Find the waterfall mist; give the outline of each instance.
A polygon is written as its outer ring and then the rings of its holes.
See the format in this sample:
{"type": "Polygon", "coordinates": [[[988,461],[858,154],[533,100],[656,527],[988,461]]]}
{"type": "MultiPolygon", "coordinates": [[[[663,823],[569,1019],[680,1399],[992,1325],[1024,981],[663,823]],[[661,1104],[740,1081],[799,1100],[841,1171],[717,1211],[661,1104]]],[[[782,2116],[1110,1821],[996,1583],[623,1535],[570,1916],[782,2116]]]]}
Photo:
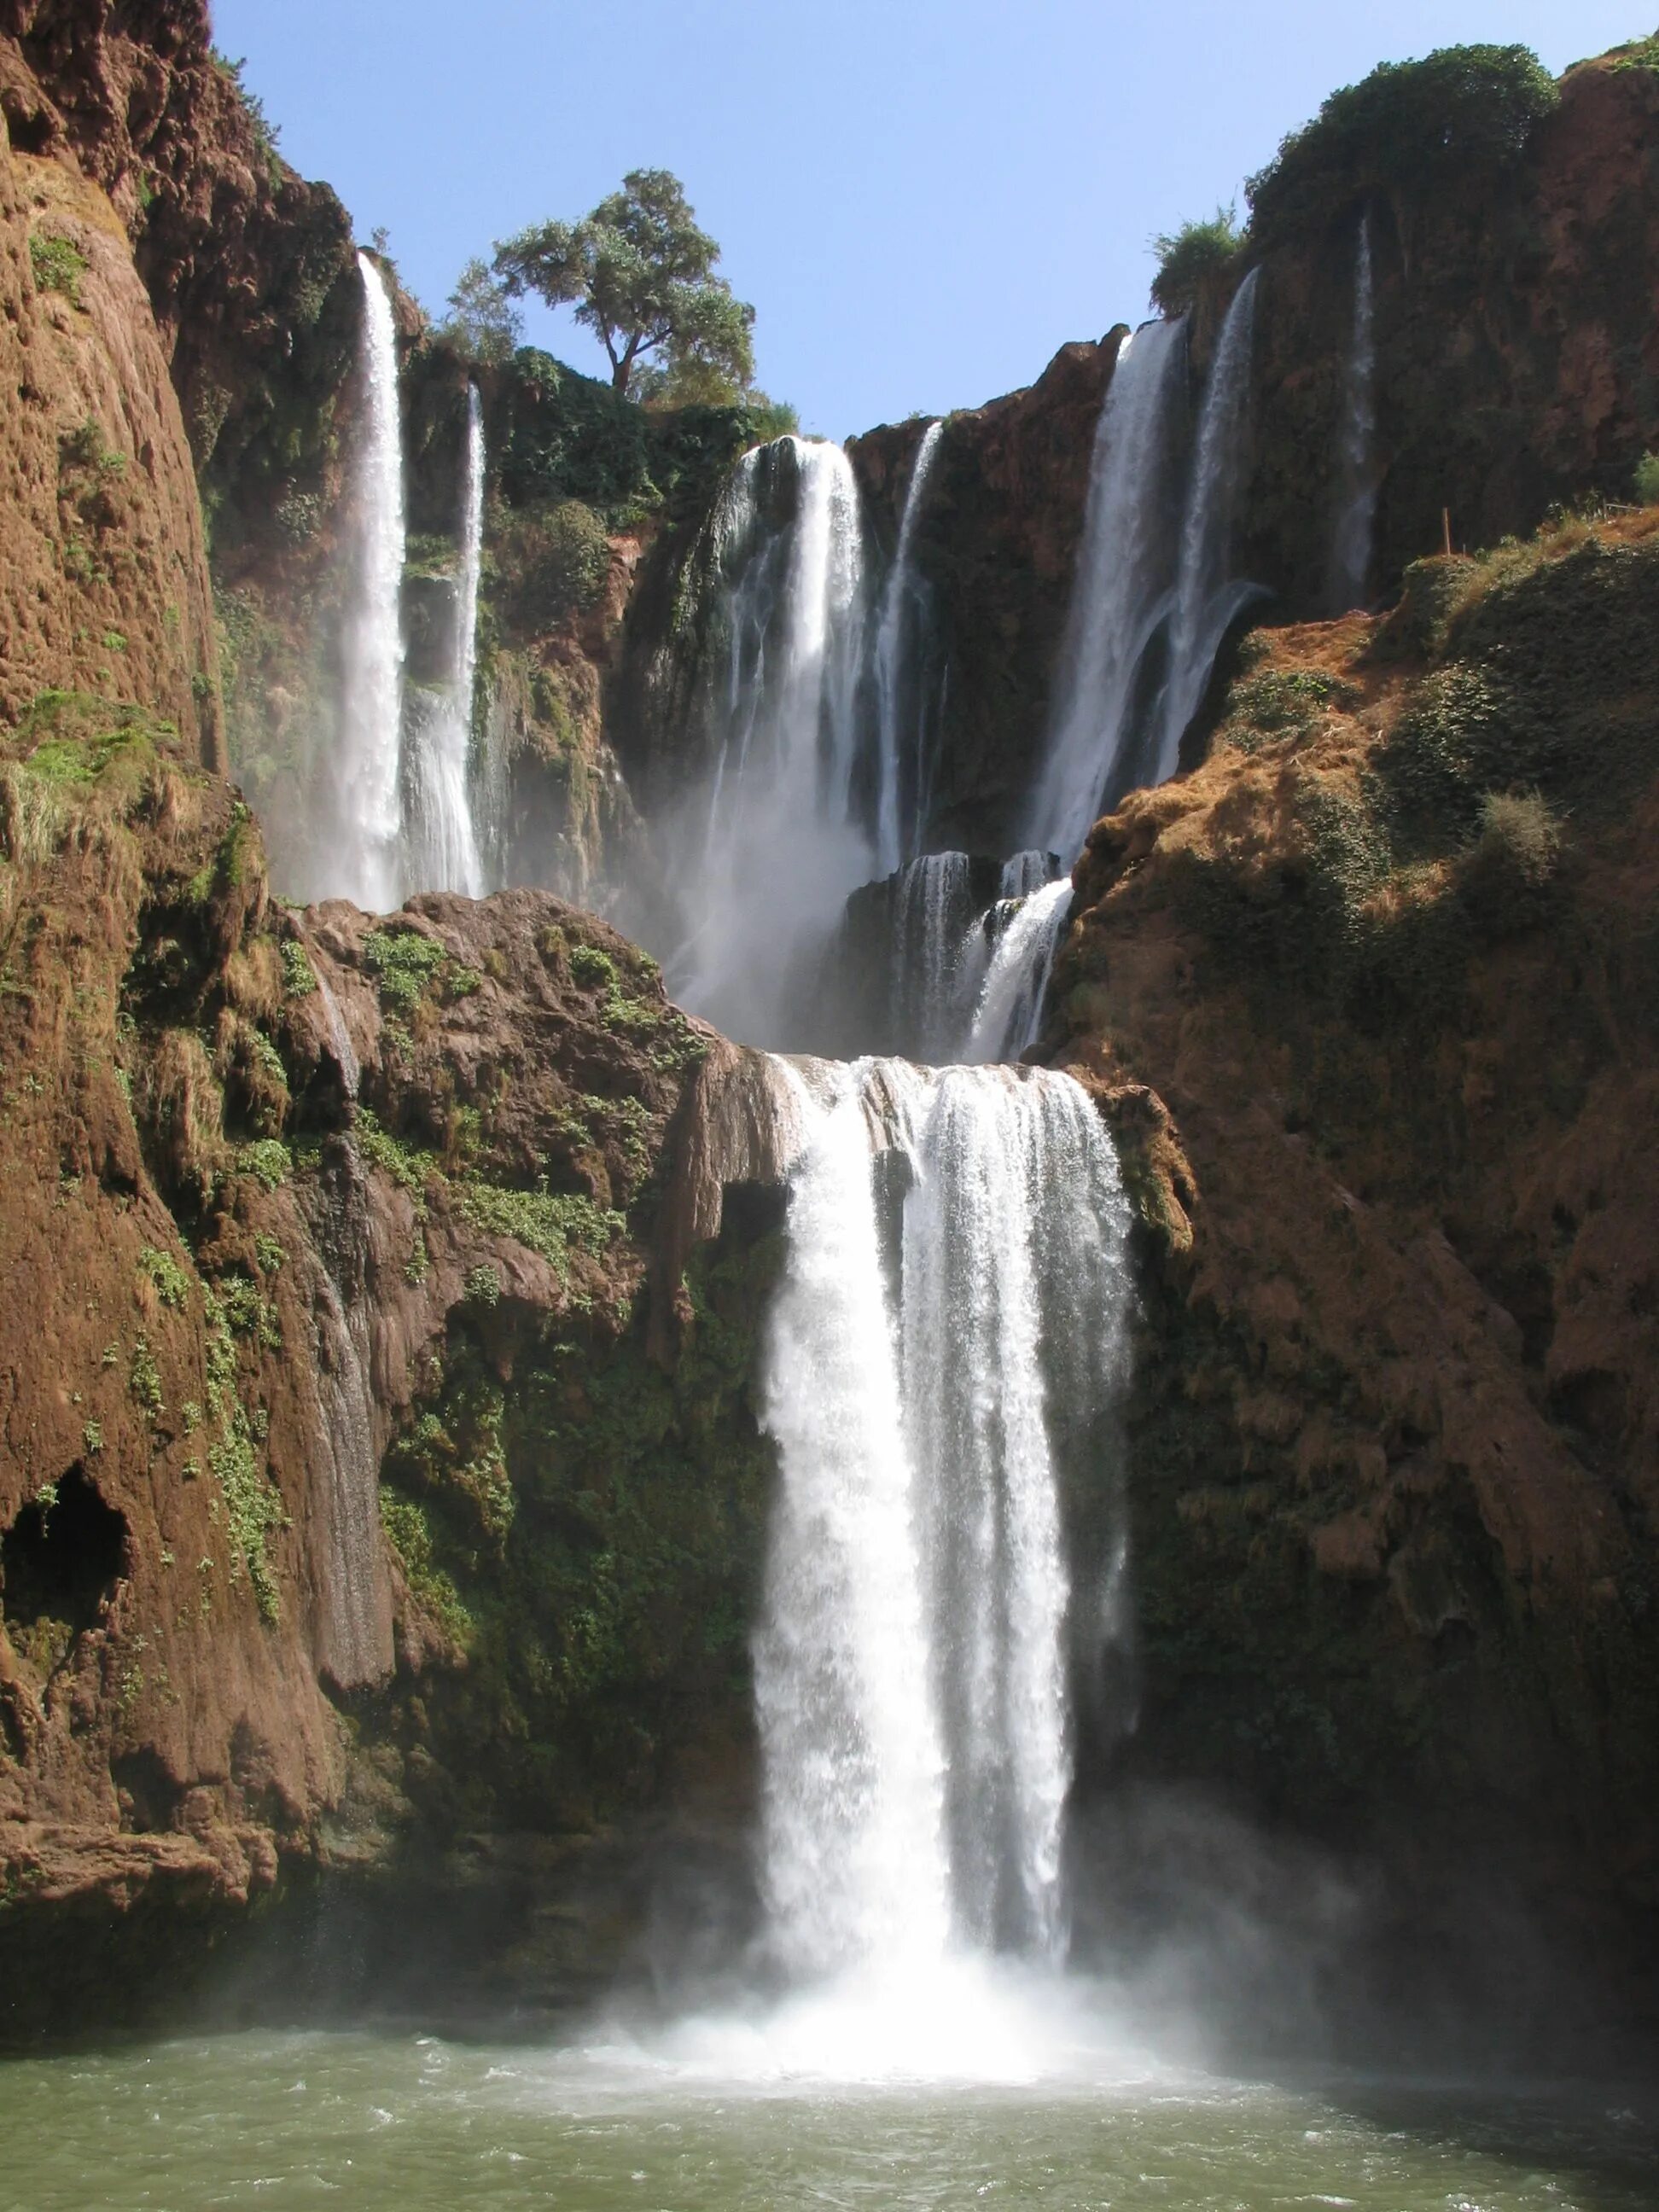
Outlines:
{"type": "Polygon", "coordinates": [[[710,637],[689,718],[708,757],[703,776],[676,796],[659,825],[672,941],[661,945],[673,994],[733,1036],[770,1044],[787,1030],[793,981],[804,954],[828,937],[849,890],[872,875],[871,839],[856,800],[860,732],[860,689],[866,601],[864,544],[858,489],[848,456],[838,445],[790,437],[744,455],[706,526],[697,586],[710,637]]]}

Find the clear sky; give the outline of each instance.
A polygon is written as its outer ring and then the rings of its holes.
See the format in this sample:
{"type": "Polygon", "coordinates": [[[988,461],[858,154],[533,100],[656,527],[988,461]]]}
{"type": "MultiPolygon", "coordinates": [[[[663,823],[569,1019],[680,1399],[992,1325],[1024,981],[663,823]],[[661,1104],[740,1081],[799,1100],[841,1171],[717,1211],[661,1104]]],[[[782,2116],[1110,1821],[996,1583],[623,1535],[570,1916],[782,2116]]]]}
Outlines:
{"type": "MultiPolygon", "coordinates": [[[[1032,380],[1060,344],[1145,316],[1152,235],[1242,194],[1242,182],[1332,89],[1389,60],[1468,40],[1527,43],[1553,70],[1651,28],[1640,0],[1391,0],[1386,10],[1340,0],[215,0],[216,38],[264,102],[290,162],[339,191],[363,239],[383,224],[406,284],[438,313],[465,259],[534,219],[580,216],[634,167],[670,167],[725,252],[722,271],[756,309],[759,381],[799,410],[803,428],[837,437],[913,413],[973,404],[1032,380]]],[[[568,319],[538,312],[526,334],[579,367],[604,373],[603,355],[568,319]]]]}

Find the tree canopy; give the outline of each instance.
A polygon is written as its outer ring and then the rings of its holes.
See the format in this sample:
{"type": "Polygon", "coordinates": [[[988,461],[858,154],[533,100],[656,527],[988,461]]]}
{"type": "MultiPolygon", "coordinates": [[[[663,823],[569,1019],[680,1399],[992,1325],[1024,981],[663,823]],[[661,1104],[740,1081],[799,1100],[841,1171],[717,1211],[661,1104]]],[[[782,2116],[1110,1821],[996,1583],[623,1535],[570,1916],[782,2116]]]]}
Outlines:
{"type": "Polygon", "coordinates": [[[1150,289],[1152,305],[1166,318],[1183,313],[1192,304],[1203,276],[1231,258],[1245,240],[1238,227],[1234,205],[1218,206],[1212,218],[1185,221],[1175,233],[1158,234],[1151,244],[1159,263],[1150,289]]]}
{"type": "Polygon", "coordinates": [[[549,220],[497,245],[493,267],[509,296],[534,293],[550,306],[573,305],[578,319],[600,339],[611,366],[613,387],[624,396],[645,389],[663,397],[733,399],[750,387],[754,368],[750,334],[755,310],[733,296],[727,281],[714,273],[720,248],[697,224],[679,180],[665,170],[635,170],[624,176],[623,185],[576,223],[549,220]]]}
{"type": "Polygon", "coordinates": [[[1500,171],[1520,155],[1539,122],[1559,102],[1559,88],[1529,49],[1519,46],[1471,45],[1437,50],[1421,60],[1382,64],[1361,82],[1331,94],[1313,121],[1284,139],[1273,161],[1246,183],[1253,237],[1261,244],[1306,222],[1324,221],[1365,191],[1398,192],[1415,199],[1441,193],[1461,172],[1500,171]]]}
{"type": "Polygon", "coordinates": [[[471,358],[480,362],[498,362],[510,359],[522,336],[521,319],[502,285],[483,260],[475,257],[466,263],[447,301],[451,312],[441,328],[471,358]]]}

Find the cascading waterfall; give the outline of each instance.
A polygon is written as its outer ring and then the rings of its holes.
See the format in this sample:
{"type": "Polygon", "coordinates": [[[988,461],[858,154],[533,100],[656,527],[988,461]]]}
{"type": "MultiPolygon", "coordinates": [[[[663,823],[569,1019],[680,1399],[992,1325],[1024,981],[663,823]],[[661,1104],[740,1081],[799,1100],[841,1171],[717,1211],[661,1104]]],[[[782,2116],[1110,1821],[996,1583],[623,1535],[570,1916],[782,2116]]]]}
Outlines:
{"type": "Polygon", "coordinates": [[[471,735],[486,462],[482,405],[477,386],[469,384],[467,429],[462,488],[462,561],[458,580],[448,680],[440,695],[409,712],[404,770],[408,795],[404,880],[412,890],[453,891],[478,897],[484,887],[472,798],[471,735]]]}
{"type": "Polygon", "coordinates": [[[1182,534],[1180,560],[1156,759],[1146,781],[1162,784],[1176,772],[1181,741],[1200,706],[1222,640],[1240,611],[1260,594],[1259,586],[1233,578],[1230,564],[1243,477],[1244,434],[1248,425],[1252,341],[1259,269],[1251,269],[1242,282],[1224,319],[1205,393],[1182,534]]]}
{"type": "Polygon", "coordinates": [[[963,913],[972,910],[971,861],[966,854],[951,852],[926,855],[909,863],[902,872],[896,890],[896,926],[894,933],[890,996],[906,1049],[927,1060],[954,1057],[961,1025],[961,994],[964,980],[963,913]]]}
{"type": "Polygon", "coordinates": [[[726,696],[713,703],[719,741],[707,793],[684,809],[671,837],[684,939],[666,962],[676,995],[732,1035],[774,1040],[786,1022],[788,990],[802,953],[827,937],[850,890],[872,876],[870,842],[856,817],[857,711],[864,611],[863,545],[858,489],[847,453],[836,444],[791,438],[744,457],[714,520],[728,647],[726,696]],[[761,475],[787,466],[793,471],[793,514],[784,530],[768,529],[760,517],[761,475]]]}
{"type": "Polygon", "coordinates": [[[343,674],[340,740],[336,758],[337,806],[331,827],[334,846],[325,873],[324,895],[348,896],[372,911],[384,911],[398,902],[403,814],[400,769],[404,648],[398,613],[405,542],[395,330],[391,301],[380,270],[367,254],[356,256],[365,296],[361,341],[363,416],[355,478],[356,532],[355,567],[342,641],[343,674]]]}
{"type": "Polygon", "coordinates": [[[911,853],[917,833],[922,769],[920,720],[908,678],[914,676],[915,635],[924,614],[914,560],[914,539],[927,483],[944,428],[941,420],[928,424],[915,454],[906,493],[894,561],[883,596],[874,649],[878,713],[878,793],[874,866],[878,874],[892,873],[911,853]],[[908,793],[905,789],[907,763],[910,771],[908,793]],[[907,748],[907,735],[919,740],[907,748]]]}
{"type": "Polygon", "coordinates": [[[1357,242],[1353,328],[1345,392],[1338,458],[1340,505],[1332,550],[1330,605],[1336,612],[1364,604],[1370,567],[1376,488],[1373,474],[1373,452],[1376,428],[1374,302],[1370,211],[1361,216],[1357,242]]]}
{"type": "Polygon", "coordinates": [[[1003,1948],[1054,1959],[1064,1946],[1060,1825],[1072,1771],[1065,1687],[1071,1583],[1061,1528],[1065,1444],[1110,1398],[1121,1355],[1127,1212],[1112,1149],[1091,1102],[1069,1078],[1038,1070],[916,1068],[901,1062],[774,1064],[793,1095],[805,1142],[792,1184],[787,1271],[769,1326],[763,1417],[782,1466],[754,1660],[763,1757],[763,1880],[773,1946],[792,1976],[871,1975],[907,1984],[954,1951],[1003,1948]],[[897,1224],[884,1219],[872,1151],[896,1151],[909,1180],[897,1224]]]}
{"type": "Polygon", "coordinates": [[[1067,876],[1019,898],[1006,900],[990,921],[988,954],[962,1056],[970,1063],[1013,1061],[1035,1041],[1054,961],[1070,910],[1073,887],[1067,876]]]}
{"type": "Polygon", "coordinates": [[[1067,618],[1044,764],[1029,811],[1026,835],[1033,848],[1056,851],[1069,866],[1115,785],[1146,651],[1167,610],[1170,569],[1169,519],[1176,495],[1176,434],[1182,403],[1184,320],[1145,325],[1121,345],[1097,424],[1082,544],[1067,618]]]}

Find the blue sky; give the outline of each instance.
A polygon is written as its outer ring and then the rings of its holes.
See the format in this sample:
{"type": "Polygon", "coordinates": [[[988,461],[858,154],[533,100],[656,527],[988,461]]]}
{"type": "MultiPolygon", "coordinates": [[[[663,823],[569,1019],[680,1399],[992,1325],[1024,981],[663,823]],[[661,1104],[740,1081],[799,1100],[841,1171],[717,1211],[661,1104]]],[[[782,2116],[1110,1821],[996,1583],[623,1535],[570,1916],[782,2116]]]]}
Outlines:
{"type": "MultiPolygon", "coordinates": [[[[1150,236],[1229,199],[1330,90],[1386,60],[1473,40],[1529,44],[1553,70],[1651,27],[1632,0],[1392,0],[1388,10],[1314,0],[841,0],[834,6],[713,0],[215,0],[216,38],[264,102],[294,166],[335,185],[364,238],[384,224],[406,283],[439,313],[463,261],[531,220],[581,215],[635,166],[677,171],[739,295],[755,303],[760,382],[799,408],[804,428],[838,437],[913,413],[974,404],[1033,379],[1060,343],[1146,314],[1150,236]]],[[[568,318],[538,313],[528,335],[582,368],[603,369],[603,357],[568,318]]]]}

